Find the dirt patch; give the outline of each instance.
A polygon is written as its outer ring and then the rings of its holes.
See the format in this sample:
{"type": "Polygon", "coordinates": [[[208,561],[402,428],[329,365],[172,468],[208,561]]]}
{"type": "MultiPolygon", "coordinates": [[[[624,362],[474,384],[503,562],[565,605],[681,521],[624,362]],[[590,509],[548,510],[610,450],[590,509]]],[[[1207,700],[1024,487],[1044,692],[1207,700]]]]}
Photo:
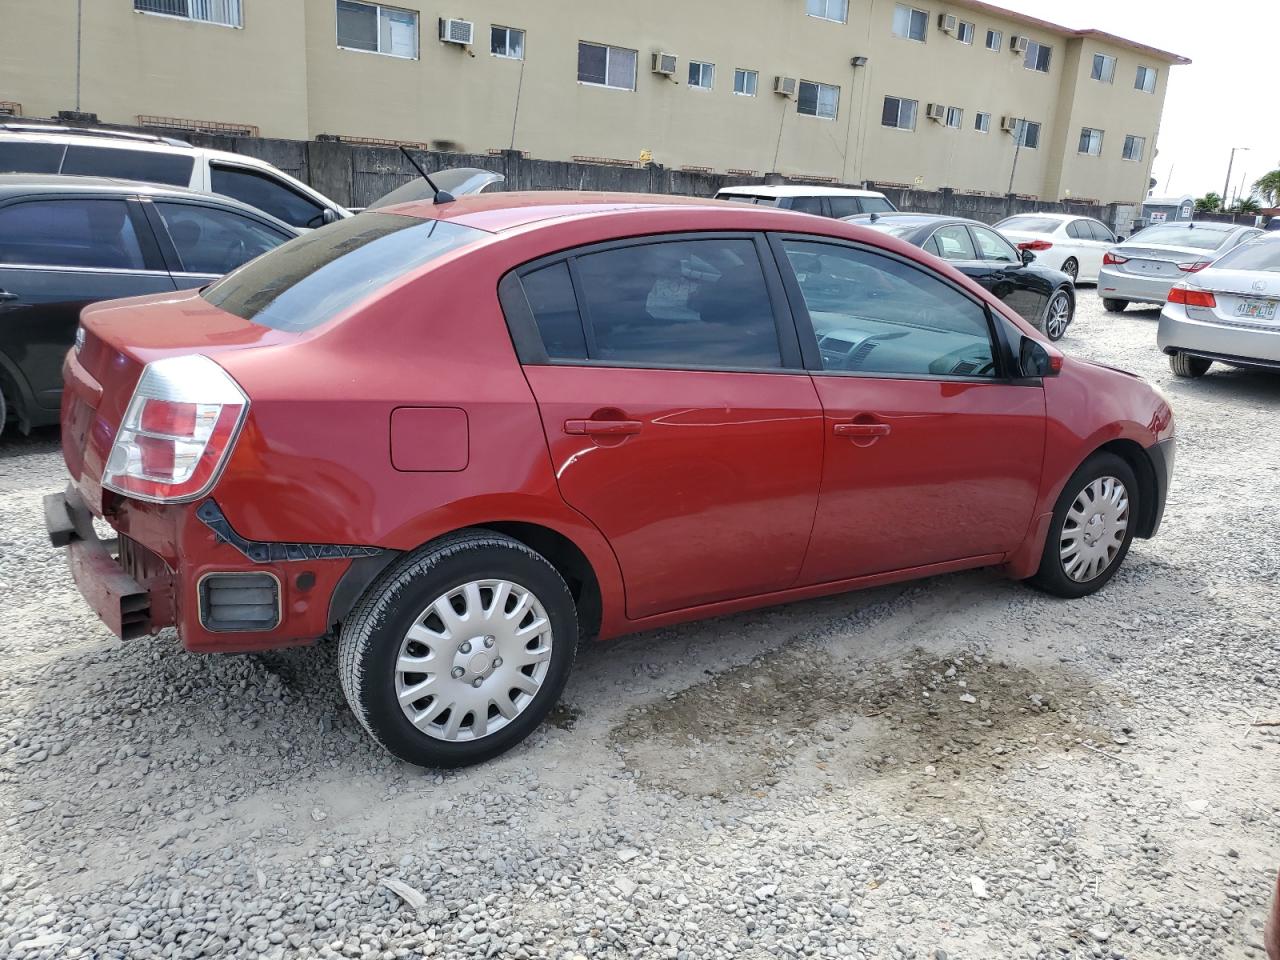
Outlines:
{"type": "Polygon", "coordinates": [[[662,702],[635,710],[613,731],[612,739],[631,769],[648,781],[688,794],[722,796],[772,787],[785,776],[790,783],[810,775],[817,781],[855,778],[907,779],[916,798],[947,797],[948,787],[979,776],[998,775],[1018,763],[1088,745],[1104,750],[1114,737],[1125,743],[1125,728],[1116,713],[1122,702],[1080,678],[1056,669],[1032,670],[965,651],[942,659],[919,651],[890,663],[848,663],[832,659],[831,652],[811,644],[793,644],[686,689],[662,702]]]}

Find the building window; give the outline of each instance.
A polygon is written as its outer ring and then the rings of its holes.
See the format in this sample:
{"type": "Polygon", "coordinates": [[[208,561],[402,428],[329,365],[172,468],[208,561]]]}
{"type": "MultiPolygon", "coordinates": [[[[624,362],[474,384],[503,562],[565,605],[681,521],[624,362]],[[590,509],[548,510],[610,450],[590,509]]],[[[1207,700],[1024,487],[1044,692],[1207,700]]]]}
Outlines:
{"type": "Polygon", "coordinates": [[[1003,43],[1003,35],[1002,31],[988,29],[986,36],[985,46],[987,50],[994,52],[1001,52],[1003,43]]]}
{"type": "Polygon", "coordinates": [[[1109,83],[1113,82],[1116,63],[1116,58],[1103,54],[1094,54],[1091,78],[1100,82],[1109,83]]]}
{"type": "Polygon", "coordinates": [[[945,125],[957,129],[961,128],[963,120],[963,109],[952,106],[946,108],[945,125]]]}
{"type": "Polygon", "coordinates": [[[840,91],[838,86],[800,80],[799,86],[797,110],[801,114],[827,119],[835,119],[837,115],[840,91]]]}
{"type": "Polygon", "coordinates": [[[1136,72],[1135,89],[1148,93],[1154,93],[1156,88],[1158,70],[1140,65],[1139,65],[1136,72]]]}
{"type": "Polygon", "coordinates": [[[735,70],[734,85],[734,94],[753,97],[757,95],[758,83],[758,71],[739,68],[735,70]]]}
{"type": "Polygon", "coordinates": [[[713,88],[715,67],[710,63],[694,61],[690,61],[688,75],[688,85],[692,88],[709,90],[713,88]]]}
{"type": "Polygon", "coordinates": [[[963,21],[959,21],[956,37],[960,42],[971,45],[974,41],[975,27],[974,23],[963,21]]]}
{"type": "Polygon", "coordinates": [[[586,42],[579,42],[578,63],[578,81],[587,84],[634,91],[636,84],[637,51],[633,50],[586,42]]]}
{"type": "Polygon", "coordinates": [[[418,55],[418,13],[354,0],[337,0],[337,45],[343,48],[383,54],[408,59],[416,59],[418,55]]]}
{"type": "Polygon", "coordinates": [[[1081,130],[1078,153],[1092,156],[1101,156],[1104,131],[1099,129],[1086,127],[1081,130]]]}
{"type": "Polygon", "coordinates": [[[234,27],[243,26],[241,0],[134,0],[134,8],[137,12],[169,16],[234,27]]]}
{"type": "Polygon", "coordinates": [[[927,39],[928,14],[926,11],[896,3],[894,12],[892,30],[894,35],[903,38],[923,42],[927,39]]]}
{"type": "Polygon", "coordinates": [[[1041,130],[1041,123],[1019,119],[1015,136],[1018,145],[1030,149],[1038,149],[1041,130]]]}
{"type": "Polygon", "coordinates": [[[1123,159],[1133,161],[1142,161],[1145,148],[1145,138],[1133,135],[1127,135],[1125,139],[1122,155],[1123,159]]]}
{"type": "Polygon", "coordinates": [[[500,26],[491,26],[491,53],[495,56],[519,60],[524,60],[525,36],[525,31],[518,29],[500,26]]]}
{"type": "Polygon", "coordinates": [[[901,129],[914,130],[916,125],[916,118],[918,105],[918,101],[889,96],[885,96],[882,114],[882,125],[901,129]]]}
{"type": "Polygon", "coordinates": [[[1031,70],[1048,73],[1049,69],[1052,51],[1052,47],[1033,41],[1028,41],[1027,49],[1024,60],[1024,67],[1031,70]]]}
{"type": "Polygon", "coordinates": [[[974,129],[978,132],[984,133],[988,133],[990,129],[991,114],[988,112],[977,112],[975,119],[975,125],[974,129]]]}
{"type": "Polygon", "coordinates": [[[843,23],[847,22],[848,14],[848,0],[807,0],[807,15],[843,23]]]}

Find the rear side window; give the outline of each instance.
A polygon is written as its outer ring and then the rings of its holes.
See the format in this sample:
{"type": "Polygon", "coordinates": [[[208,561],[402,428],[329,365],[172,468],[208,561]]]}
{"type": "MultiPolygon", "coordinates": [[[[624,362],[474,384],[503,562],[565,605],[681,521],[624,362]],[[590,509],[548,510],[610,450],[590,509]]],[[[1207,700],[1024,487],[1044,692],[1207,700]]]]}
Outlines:
{"type": "Polygon", "coordinates": [[[194,204],[157,202],[153,205],[164,222],[181,262],[181,269],[187,272],[219,275],[227,273],[248,261],[284,243],[289,237],[255,220],[231,211],[194,204]]]}
{"type": "Polygon", "coordinates": [[[212,165],[211,170],[211,188],[213,192],[231,197],[265,212],[295,227],[319,227],[323,222],[323,207],[273,177],[249,169],[212,165]]]}
{"type": "Polygon", "coordinates": [[[1069,236],[1075,239],[1088,240],[1092,240],[1092,234],[1085,221],[1071,221],[1067,227],[1067,232],[1069,236]]]}
{"type": "Polygon", "coordinates": [[[67,147],[61,171],[65,175],[77,175],[107,177],[187,187],[190,183],[194,161],[191,156],[173,153],[112,148],[74,144],[67,147]]]}
{"type": "Polygon", "coordinates": [[[126,202],[121,200],[66,198],[53,200],[21,202],[0,208],[0,264],[128,270],[145,270],[143,257],[126,202]]]}
{"type": "Polygon", "coordinates": [[[830,196],[828,200],[830,205],[831,217],[842,218],[855,215],[861,212],[859,201],[858,197],[844,196],[830,196]]]}
{"type": "Polygon", "coordinates": [[[553,359],[571,359],[584,360],[588,358],[585,337],[567,263],[562,262],[527,273],[522,280],[522,286],[548,356],[553,359]]]}
{"type": "Polygon", "coordinates": [[[822,205],[822,201],[820,197],[805,197],[801,196],[792,198],[788,209],[818,215],[823,215],[822,205]]]}
{"type": "Polygon", "coordinates": [[[488,236],[485,232],[457,224],[382,213],[363,213],[290,241],[204,289],[202,296],[212,305],[242,318],[275,329],[300,333],[318,326],[407,273],[462,246],[488,236]]]}
{"type": "Polygon", "coordinates": [[[0,173],[32,173],[55,174],[59,173],[66,146],[61,144],[39,142],[5,141],[0,140],[0,173]]]}
{"type": "Polygon", "coordinates": [[[1088,225],[1093,240],[1106,243],[1115,243],[1115,237],[1107,227],[1098,221],[1089,220],[1084,222],[1088,225]]]}

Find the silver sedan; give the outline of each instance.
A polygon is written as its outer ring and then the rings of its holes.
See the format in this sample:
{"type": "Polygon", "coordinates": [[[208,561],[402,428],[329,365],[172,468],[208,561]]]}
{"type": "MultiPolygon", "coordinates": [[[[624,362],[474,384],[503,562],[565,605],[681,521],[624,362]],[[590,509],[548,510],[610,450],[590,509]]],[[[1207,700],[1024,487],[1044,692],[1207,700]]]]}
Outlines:
{"type": "Polygon", "coordinates": [[[1263,234],[1263,238],[1235,247],[1210,266],[1172,287],[1159,321],[1158,346],[1169,356],[1171,368],[1178,377],[1203,377],[1214,361],[1235,365],[1280,368],[1280,234],[1263,234]]]}
{"type": "Polygon", "coordinates": [[[1131,302],[1164,304],[1173,285],[1202,269],[1239,244],[1262,234],[1257,228],[1226,223],[1204,222],[1179,222],[1152,225],[1140,231],[1105,254],[1098,278],[1098,291],[1108,312],[1121,312],[1131,302]]]}

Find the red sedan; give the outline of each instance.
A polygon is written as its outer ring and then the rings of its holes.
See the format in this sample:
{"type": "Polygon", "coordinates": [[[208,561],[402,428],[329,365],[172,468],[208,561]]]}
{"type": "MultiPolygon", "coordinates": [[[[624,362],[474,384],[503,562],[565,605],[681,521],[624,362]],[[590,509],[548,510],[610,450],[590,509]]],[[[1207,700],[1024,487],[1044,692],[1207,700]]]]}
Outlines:
{"type": "Polygon", "coordinates": [[[342,685],[355,714],[382,746],[416,764],[451,766],[487,759],[524,739],[558,699],[581,635],[605,638],[666,624],[963,569],[994,566],[1063,598],[1090,594],[1112,578],[1134,538],[1156,534],[1174,461],[1173,418],[1165,398],[1134,375],[1063,357],[1010,309],[951,267],[890,236],[846,223],[760,207],[628,195],[492,194],[390,207],[334,224],[282,246],[205,289],[106,303],[86,309],[77,345],[66,361],[62,444],[72,483],[45,501],[52,543],[69,549],[73,577],[96,612],[125,639],[174,625],[192,652],[252,651],[339,635],[342,685]],[[119,532],[111,542],[94,534],[95,515],[119,532]]]}

